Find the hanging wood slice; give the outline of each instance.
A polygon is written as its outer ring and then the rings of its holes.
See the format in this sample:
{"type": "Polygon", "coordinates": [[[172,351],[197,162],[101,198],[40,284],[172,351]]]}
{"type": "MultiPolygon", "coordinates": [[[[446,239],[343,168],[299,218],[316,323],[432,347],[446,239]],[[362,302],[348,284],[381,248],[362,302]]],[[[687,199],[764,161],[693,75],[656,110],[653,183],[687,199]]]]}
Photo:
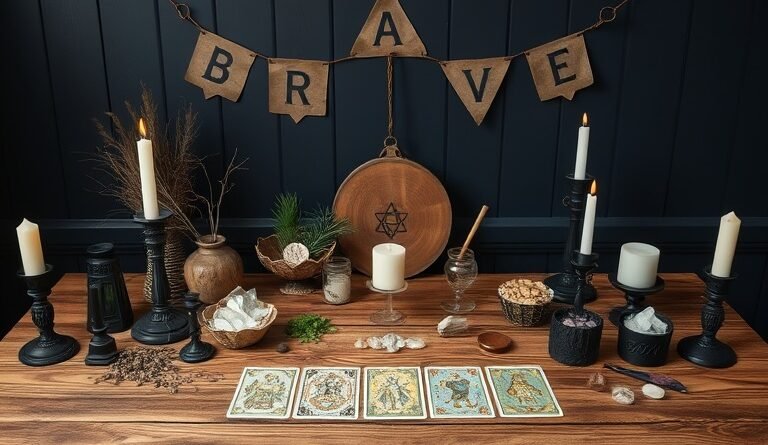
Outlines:
{"type": "Polygon", "coordinates": [[[382,153],[382,157],[369,161],[351,172],[337,191],[333,206],[337,216],[348,218],[355,228],[355,233],[340,238],[339,244],[344,254],[349,257],[354,268],[360,272],[370,276],[372,265],[372,248],[377,244],[390,242],[402,245],[406,248],[405,276],[410,277],[421,272],[431,265],[444,251],[450,235],[452,220],[451,204],[443,185],[429,170],[417,163],[401,157],[399,149],[394,145],[387,145],[382,153]]]}

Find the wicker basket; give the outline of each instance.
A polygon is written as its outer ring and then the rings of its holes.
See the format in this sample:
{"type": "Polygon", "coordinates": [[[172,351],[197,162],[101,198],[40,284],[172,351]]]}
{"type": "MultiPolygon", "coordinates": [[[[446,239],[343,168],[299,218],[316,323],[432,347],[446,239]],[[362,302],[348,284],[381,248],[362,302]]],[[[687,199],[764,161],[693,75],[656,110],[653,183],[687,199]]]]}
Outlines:
{"type": "Polygon", "coordinates": [[[212,319],[217,308],[226,306],[226,299],[222,299],[219,303],[207,307],[202,311],[198,313],[198,318],[200,325],[205,326],[206,328],[220,344],[229,349],[241,349],[253,345],[262,339],[277,316],[277,310],[270,303],[264,303],[274,308],[271,315],[265,326],[260,329],[245,329],[238,331],[228,331],[213,329],[208,322],[212,319]]]}
{"type": "Polygon", "coordinates": [[[310,259],[292,268],[288,263],[283,260],[282,255],[276,235],[273,235],[266,238],[259,238],[256,245],[256,252],[263,266],[271,272],[285,279],[290,280],[297,281],[309,279],[318,275],[321,273],[323,265],[332,254],[336,245],[335,241],[320,258],[316,260],[310,259]]]}
{"type": "MultiPolygon", "coordinates": [[[[541,325],[547,318],[549,310],[549,302],[538,304],[524,304],[511,301],[505,298],[499,293],[498,297],[500,301],[502,310],[506,318],[515,326],[530,327],[541,325]]],[[[550,295],[553,293],[550,289],[550,295]]]]}

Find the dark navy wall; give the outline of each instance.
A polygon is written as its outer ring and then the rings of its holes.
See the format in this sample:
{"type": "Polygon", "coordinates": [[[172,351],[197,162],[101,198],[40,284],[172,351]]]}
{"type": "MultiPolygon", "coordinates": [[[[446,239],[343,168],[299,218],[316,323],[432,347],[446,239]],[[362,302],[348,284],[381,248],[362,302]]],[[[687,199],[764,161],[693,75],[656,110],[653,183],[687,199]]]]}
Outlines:
{"type": "MultiPolygon", "coordinates": [[[[475,246],[484,272],[556,271],[566,227],[563,177],[573,166],[580,113],[589,111],[592,124],[589,171],[599,179],[600,193],[596,250],[602,254],[601,270],[616,268],[618,247],[625,241],[647,241],[662,248],[662,270],[695,272],[711,260],[719,216],[733,209],[745,219],[734,270],[741,274],[731,302],[762,335],[768,336],[768,174],[768,144],[763,133],[768,116],[763,78],[768,69],[768,3],[755,0],[646,0],[630,2],[614,22],[586,35],[596,85],[577,93],[574,99],[539,102],[525,59],[513,60],[507,78],[482,126],[477,128],[436,64],[421,60],[395,60],[395,132],[406,155],[431,169],[446,184],[456,212],[455,238],[459,238],[483,202],[492,207],[475,246]]],[[[256,60],[240,101],[204,100],[200,90],[182,80],[196,40],[196,29],[180,20],[165,0],[3,0],[0,4],[0,33],[3,43],[0,157],[3,308],[0,329],[16,319],[28,304],[13,273],[19,267],[13,228],[23,216],[41,222],[47,258],[61,271],[83,271],[83,247],[95,241],[116,240],[126,269],[140,271],[144,267],[138,230],[112,200],[97,194],[99,174],[88,160],[100,142],[91,120],[110,110],[124,116],[123,100],[137,101],[141,81],[155,93],[162,115],[172,118],[183,105],[190,102],[201,118],[197,146],[215,176],[236,150],[252,159],[226,203],[224,232],[243,255],[249,271],[259,270],[252,246],[257,236],[269,231],[269,209],[276,192],[295,191],[309,202],[331,203],[336,188],[352,169],[377,155],[386,131],[385,60],[361,59],[331,66],[328,117],[307,117],[299,124],[267,112],[266,62],[256,60]]],[[[442,59],[479,58],[512,54],[589,26],[609,0],[400,0],[431,55],[442,59]]],[[[280,57],[327,59],[346,56],[374,0],[189,0],[193,14],[203,26],[259,52],[280,57]]]]}

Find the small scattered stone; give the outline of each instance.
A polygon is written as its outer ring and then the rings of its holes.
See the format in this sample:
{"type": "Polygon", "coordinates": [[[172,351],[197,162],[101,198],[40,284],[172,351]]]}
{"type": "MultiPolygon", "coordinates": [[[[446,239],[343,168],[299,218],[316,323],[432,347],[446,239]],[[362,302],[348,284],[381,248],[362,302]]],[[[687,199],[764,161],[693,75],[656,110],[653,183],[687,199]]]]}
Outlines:
{"type": "Polygon", "coordinates": [[[634,393],[629,387],[621,385],[617,385],[612,388],[612,396],[613,400],[620,404],[627,405],[633,405],[635,398],[634,393]]]}
{"type": "Polygon", "coordinates": [[[645,384],[642,388],[642,392],[646,397],[659,400],[664,398],[665,394],[665,390],[657,385],[651,384],[645,384]]]}
{"type": "Polygon", "coordinates": [[[287,343],[279,343],[276,348],[276,351],[279,353],[286,353],[290,351],[290,348],[287,343]]]}
{"type": "Polygon", "coordinates": [[[605,391],[607,385],[607,381],[604,375],[598,372],[591,374],[588,380],[587,385],[589,389],[600,392],[605,391]]]}
{"type": "Polygon", "coordinates": [[[361,338],[359,338],[355,341],[354,346],[354,347],[360,349],[364,349],[368,348],[368,345],[366,340],[361,338]]]}
{"type": "Polygon", "coordinates": [[[369,348],[379,350],[383,349],[390,353],[398,352],[403,347],[410,349],[423,349],[426,345],[425,341],[420,338],[415,337],[411,338],[405,338],[394,333],[389,333],[380,337],[371,336],[366,339],[358,338],[353,347],[361,349],[369,348]]]}
{"type": "Polygon", "coordinates": [[[468,323],[466,317],[452,315],[444,318],[437,326],[437,331],[441,337],[447,337],[459,334],[468,330],[468,323]]]}

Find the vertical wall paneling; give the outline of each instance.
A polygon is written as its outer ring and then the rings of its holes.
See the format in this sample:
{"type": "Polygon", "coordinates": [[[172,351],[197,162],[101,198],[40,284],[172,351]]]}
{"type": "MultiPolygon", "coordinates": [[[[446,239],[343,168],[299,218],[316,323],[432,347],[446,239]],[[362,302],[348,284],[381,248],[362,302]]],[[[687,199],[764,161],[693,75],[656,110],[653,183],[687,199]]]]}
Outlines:
{"type": "MultiPolygon", "coordinates": [[[[691,1],[668,2],[661,0],[649,0],[632,4],[631,15],[628,27],[622,88],[617,116],[616,144],[613,148],[614,160],[610,177],[610,188],[602,196],[606,199],[609,213],[628,216],[662,216],[664,211],[664,196],[669,176],[671,155],[674,145],[676,117],[679,109],[680,81],[687,49],[688,21],[690,14],[691,1]]],[[[602,131],[601,123],[596,122],[595,131],[602,131]]]]}
{"type": "MultiPolygon", "coordinates": [[[[634,6],[630,1],[619,13],[615,20],[585,35],[594,81],[592,86],[576,93],[573,101],[562,100],[562,110],[560,122],[556,180],[560,185],[553,195],[552,204],[553,215],[563,216],[567,215],[567,210],[562,204],[562,194],[566,187],[564,176],[573,172],[575,159],[578,132],[583,112],[589,113],[591,129],[587,172],[597,178],[599,195],[607,197],[610,189],[611,168],[615,147],[615,131],[624,63],[625,36],[632,26],[629,17],[634,6]]],[[[587,0],[583,1],[571,1],[569,24],[569,32],[573,33],[592,25],[597,19],[597,12],[606,5],[604,0],[587,0]]],[[[598,215],[604,215],[608,199],[598,199],[598,215]]]]}
{"type": "MultiPolygon", "coordinates": [[[[451,199],[454,213],[461,216],[476,214],[482,205],[487,203],[494,207],[498,201],[499,162],[502,139],[506,84],[510,80],[509,72],[481,126],[477,126],[452,87],[448,92],[447,139],[446,143],[447,157],[446,175],[447,189],[451,199]]],[[[507,54],[509,2],[502,0],[490,0],[482,2],[467,0],[454,0],[452,4],[449,54],[451,59],[480,58],[503,56],[507,54]]],[[[490,215],[498,215],[498,209],[491,208],[490,215]]]]}
{"type": "MultiPolygon", "coordinates": [[[[277,121],[278,117],[268,112],[267,62],[260,58],[253,62],[246,85],[238,102],[221,99],[224,137],[224,161],[229,162],[237,150],[238,159],[250,158],[244,166],[248,170],[237,172],[233,179],[235,186],[226,197],[223,212],[227,217],[262,217],[268,215],[275,196],[281,189],[280,153],[277,121]]],[[[272,57],[274,50],[273,0],[217,0],[216,5],[217,27],[220,35],[259,53],[272,57]]]]}
{"type": "Polygon", "coordinates": [[[69,0],[45,0],[41,2],[54,104],[57,111],[56,115],[69,212],[70,217],[81,218],[85,217],[100,218],[105,216],[115,205],[112,199],[98,194],[100,187],[94,178],[98,174],[92,170],[94,153],[100,142],[92,120],[110,109],[108,86],[105,74],[99,13],[96,0],[85,1],[69,0]]]}
{"type": "MultiPolygon", "coordinates": [[[[556,159],[560,108],[561,104],[559,100],[540,102],[525,56],[513,60],[507,75],[502,153],[498,211],[500,216],[549,216],[553,184],[552,178],[556,159]]],[[[535,2],[519,1],[511,2],[510,19],[509,54],[515,54],[565,35],[567,31],[568,0],[548,0],[535,2]]],[[[560,184],[561,178],[555,178],[556,184],[560,184]]]]}
{"type": "MultiPolygon", "coordinates": [[[[318,203],[329,206],[334,198],[335,184],[333,159],[334,149],[333,144],[334,118],[333,101],[328,99],[328,109],[326,116],[306,116],[297,125],[288,114],[280,116],[280,121],[283,174],[283,185],[286,191],[296,192],[301,199],[305,208],[313,207],[318,203]]],[[[277,0],[275,4],[275,17],[277,57],[322,60],[332,60],[334,51],[331,46],[332,34],[329,0],[317,0],[310,2],[299,0],[277,0]]],[[[328,97],[333,97],[334,92],[332,72],[329,68],[328,97]]]]}
{"type": "Polygon", "coordinates": [[[703,216],[721,213],[730,153],[738,114],[734,112],[738,106],[747,53],[750,17],[753,1],[730,2],[725,0],[693,2],[692,20],[681,106],[672,165],[672,174],[667,192],[666,216],[703,216]]]}

